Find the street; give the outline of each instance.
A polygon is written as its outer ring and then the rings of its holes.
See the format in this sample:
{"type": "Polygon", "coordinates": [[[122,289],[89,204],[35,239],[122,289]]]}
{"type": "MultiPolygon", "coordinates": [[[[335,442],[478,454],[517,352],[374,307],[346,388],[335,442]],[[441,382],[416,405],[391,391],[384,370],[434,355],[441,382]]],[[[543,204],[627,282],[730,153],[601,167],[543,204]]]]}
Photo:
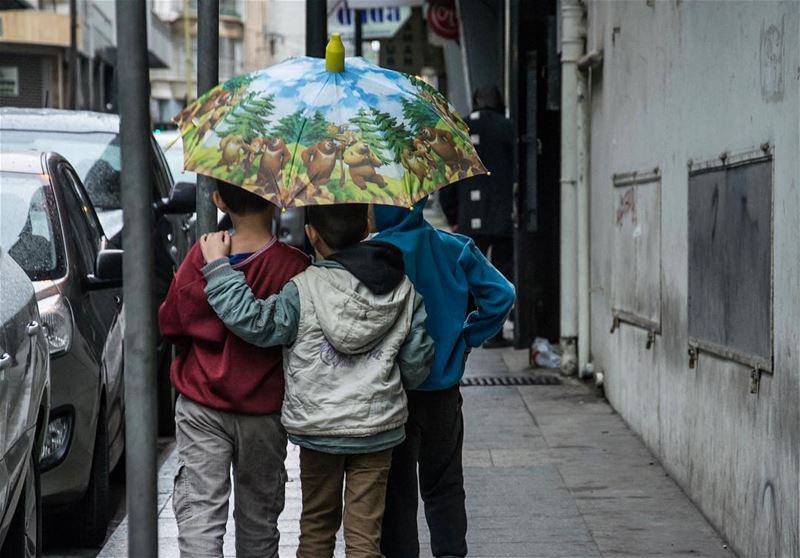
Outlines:
{"type": "Polygon", "coordinates": [[[800,87],[800,1],[645,0],[0,0],[0,558],[178,558],[180,548],[187,555],[236,555],[233,494],[226,519],[226,479],[237,475],[239,544],[250,554],[296,556],[303,511],[302,557],[345,557],[343,522],[352,554],[406,558],[417,553],[412,530],[416,515],[423,557],[532,558],[711,557],[800,558],[800,87]],[[280,508],[284,436],[289,436],[285,508],[280,508]],[[428,497],[428,510],[411,505],[419,488],[428,497]]]}
{"type": "MultiPolygon", "coordinates": [[[[720,537],[619,416],[586,385],[566,378],[563,385],[463,387],[465,422],[465,480],[469,525],[468,540],[471,556],[478,558],[514,557],[519,558],[650,556],[682,556],[733,557],[720,537]]],[[[469,358],[466,378],[552,376],[553,372],[527,369],[527,351],[477,351],[469,358]]],[[[282,558],[293,557],[297,547],[300,494],[297,447],[289,446],[286,507],[280,519],[282,558]]],[[[167,457],[159,473],[159,550],[161,558],[178,558],[177,531],[171,504],[171,488],[175,454],[167,457]]],[[[98,556],[102,558],[126,557],[127,522],[123,519],[98,556]]],[[[423,557],[429,557],[427,528],[421,510],[418,523],[423,557]]],[[[225,542],[226,556],[234,556],[232,508],[225,542]]],[[[336,557],[344,557],[340,534],[336,557]]],[[[94,554],[51,554],[47,556],[90,556],[94,554]]]]}

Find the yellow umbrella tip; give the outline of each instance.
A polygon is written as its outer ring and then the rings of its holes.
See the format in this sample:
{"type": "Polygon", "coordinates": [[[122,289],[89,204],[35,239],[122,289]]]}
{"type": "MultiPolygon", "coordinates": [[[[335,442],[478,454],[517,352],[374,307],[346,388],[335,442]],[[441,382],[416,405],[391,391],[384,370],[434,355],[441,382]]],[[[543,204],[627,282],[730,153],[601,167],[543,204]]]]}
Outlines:
{"type": "Polygon", "coordinates": [[[340,73],[344,71],[345,50],[340,33],[332,33],[330,40],[326,48],[326,70],[329,72],[340,73]]]}

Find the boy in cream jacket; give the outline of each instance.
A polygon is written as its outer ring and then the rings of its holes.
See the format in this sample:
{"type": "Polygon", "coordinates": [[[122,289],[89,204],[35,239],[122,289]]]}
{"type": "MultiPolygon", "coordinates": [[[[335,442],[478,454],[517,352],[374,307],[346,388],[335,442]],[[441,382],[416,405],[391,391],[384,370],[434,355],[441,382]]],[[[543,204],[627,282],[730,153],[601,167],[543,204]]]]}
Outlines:
{"type": "Polygon", "coordinates": [[[317,263],[295,277],[280,293],[263,300],[256,299],[241,274],[232,269],[227,259],[231,239],[224,233],[208,234],[201,243],[205,261],[206,292],[210,304],[231,332],[257,346],[285,345],[284,368],[287,383],[281,419],[292,442],[301,447],[300,459],[303,502],[298,558],[332,558],[336,533],[342,521],[342,491],[344,486],[344,531],[347,558],[379,558],[381,528],[392,449],[405,439],[404,425],[408,415],[405,391],[425,381],[434,357],[433,344],[425,329],[426,315],[422,300],[406,277],[401,250],[382,242],[361,242],[367,236],[367,205],[309,206],[306,232],[317,253],[317,263]]]}

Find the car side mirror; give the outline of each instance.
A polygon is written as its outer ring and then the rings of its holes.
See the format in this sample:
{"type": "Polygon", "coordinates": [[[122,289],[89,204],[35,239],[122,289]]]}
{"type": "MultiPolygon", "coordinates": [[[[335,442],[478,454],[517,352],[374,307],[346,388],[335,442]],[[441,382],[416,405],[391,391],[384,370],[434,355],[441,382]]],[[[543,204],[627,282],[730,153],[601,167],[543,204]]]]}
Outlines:
{"type": "Polygon", "coordinates": [[[89,287],[93,289],[112,288],[117,288],[122,285],[123,269],[123,250],[113,249],[105,249],[98,252],[95,267],[95,273],[88,276],[89,287]]]}
{"type": "Polygon", "coordinates": [[[169,198],[163,200],[158,205],[162,214],[187,214],[196,212],[196,184],[189,182],[177,182],[172,188],[169,198]]]}

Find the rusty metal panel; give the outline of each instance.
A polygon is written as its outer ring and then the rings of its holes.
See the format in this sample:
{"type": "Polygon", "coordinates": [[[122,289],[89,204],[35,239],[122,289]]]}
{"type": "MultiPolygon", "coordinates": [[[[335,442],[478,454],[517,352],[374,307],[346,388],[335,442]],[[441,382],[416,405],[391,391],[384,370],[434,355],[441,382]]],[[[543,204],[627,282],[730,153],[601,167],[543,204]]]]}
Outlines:
{"type": "Polygon", "coordinates": [[[650,171],[618,174],[614,175],[615,198],[613,244],[613,264],[612,273],[613,287],[612,310],[615,320],[646,329],[656,333],[661,330],[661,176],[658,168],[650,171]]]}
{"type": "Polygon", "coordinates": [[[689,282],[688,321],[690,345],[705,351],[764,370],[772,370],[772,232],[773,228],[772,177],[772,159],[761,156],[751,161],[727,160],[689,175],[689,282]]]}

